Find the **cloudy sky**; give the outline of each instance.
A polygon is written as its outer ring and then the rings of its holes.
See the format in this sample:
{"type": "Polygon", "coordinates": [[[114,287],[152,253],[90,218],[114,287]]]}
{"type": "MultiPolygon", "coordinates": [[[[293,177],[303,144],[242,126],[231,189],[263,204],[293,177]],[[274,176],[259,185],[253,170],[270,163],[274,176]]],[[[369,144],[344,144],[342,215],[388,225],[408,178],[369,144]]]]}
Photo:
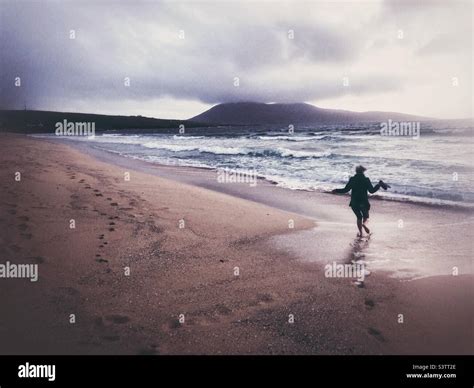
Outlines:
{"type": "Polygon", "coordinates": [[[472,59],[472,2],[438,1],[292,1],[284,2],[262,1],[193,1],[181,2],[144,1],[42,1],[0,0],[0,108],[35,109],[120,114],[136,114],[166,118],[189,118],[218,103],[237,101],[283,102],[307,102],[322,107],[360,111],[375,110],[396,111],[443,118],[472,117],[472,59]]]}

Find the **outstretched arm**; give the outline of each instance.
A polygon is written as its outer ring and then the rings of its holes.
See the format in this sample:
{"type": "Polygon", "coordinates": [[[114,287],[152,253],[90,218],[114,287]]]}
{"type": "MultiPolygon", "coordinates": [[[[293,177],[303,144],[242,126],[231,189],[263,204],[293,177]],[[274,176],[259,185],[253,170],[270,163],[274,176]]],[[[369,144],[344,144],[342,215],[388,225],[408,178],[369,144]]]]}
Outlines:
{"type": "Polygon", "coordinates": [[[380,182],[373,186],[369,178],[367,178],[367,190],[372,194],[376,192],[380,189],[380,182]]]}
{"type": "Polygon", "coordinates": [[[338,194],[346,193],[350,191],[352,187],[351,181],[349,178],[349,180],[345,187],[341,189],[336,189],[332,190],[332,193],[340,193],[338,194]]]}

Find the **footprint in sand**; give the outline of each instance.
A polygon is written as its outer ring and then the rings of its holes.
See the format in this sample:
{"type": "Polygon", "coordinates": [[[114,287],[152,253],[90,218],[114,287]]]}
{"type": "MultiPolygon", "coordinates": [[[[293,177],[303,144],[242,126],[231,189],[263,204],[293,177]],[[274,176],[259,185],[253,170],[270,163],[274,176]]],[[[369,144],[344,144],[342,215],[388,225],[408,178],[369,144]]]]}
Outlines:
{"type": "Polygon", "coordinates": [[[228,315],[232,313],[232,310],[226,306],[222,304],[218,304],[220,305],[217,305],[215,311],[217,314],[218,315],[228,315]]]}
{"type": "Polygon", "coordinates": [[[34,262],[38,264],[41,264],[45,263],[46,259],[44,257],[38,256],[33,257],[29,258],[34,261],[34,262]]]}
{"type": "Polygon", "coordinates": [[[369,327],[368,329],[368,333],[376,338],[377,340],[381,342],[385,342],[385,339],[379,330],[375,329],[376,328],[369,327]]]}
{"type": "Polygon", "coordinates": [[[365,299],[365,305],[368,310],[370,310],[374,308],[375,306],[375,302],[373,300],[369,299],[365,299]]]}
{"type": "Polygon", "coordinates": [[[274,299],[272,295],[268,293],[257,294],[257,298],[260,303],[270,303],[274,301],[274,299]]]}
{"type": "Polygon", "coordinates": [[[17,228],[21,231],[26,231],[28,229],[28,225],[27,225],[23,223],[17,226],[17,228]]]}
{"type": "Polygon", "coordinates": [[[118,203],[114,202],[111,202],[110,205],[113,206],[118,206],[118,203]]]}
{"type": "Polygon", "coordinates": [[[110,232],[115,231],[115,228],[111,227],[108,229],[110,232]]]}

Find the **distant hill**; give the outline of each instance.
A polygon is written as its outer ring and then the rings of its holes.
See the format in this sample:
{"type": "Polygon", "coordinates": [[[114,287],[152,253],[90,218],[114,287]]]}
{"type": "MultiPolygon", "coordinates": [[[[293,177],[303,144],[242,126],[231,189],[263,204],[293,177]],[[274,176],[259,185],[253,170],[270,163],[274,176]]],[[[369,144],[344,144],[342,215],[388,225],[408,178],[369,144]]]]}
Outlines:
{"type": "Polygon", "coordinates": [[[31,133],[54,133],[56,122],[86,122],[95,123],[95,131],[116,130],[141,131],[149,131],[179,128],[183,124],[187,128],[221,125],[250,125],[273,124],[284,125],[295,124],[329,124],[385,121],[389,119],[396,121],[418,121],[429,120],[429,118],[390,112],[367,112],[361,113],[342,110],[322,109],[306,103],[284,104],[271,104],[247,102],[220,104],[188,120],[173,120],[161,119],[139,116],[126,116],[63,112],[24,110],[0,110],[0,131],[31,133]]]}
{"type": "Polygon", "coordinates": [[[188,128],[202,126],[202,124],[197,123],[186,120],[170,120],[151,118],[140,116],[119,116],[81,113],[56,112],[50,111],[16,110],[0,110],[0,131],[18,132],[27,133],[50,133],[54,132],[56,123],[65,120],[69,122],[94,122],[96,131],[100,131],[112,129],[147,130],[169,128],[178,128],[182,123],[188,128]]]}
{"type": "Polygon", "coordinates": [[[217,105],[206,111],[190,119],[190,120],[210,124],[256,125],[261,124],[332,124],[385,121],[389,119],[396,121],[417,121],[430,120],[429,118],[410,115],[406,114],[389,112],[365,112],[361,113],[344,110],[325,109],[304,103],[282,104],[278,103],[272,104],[249,102],[240,102],[236,103],[226,103],[217,105]]]}

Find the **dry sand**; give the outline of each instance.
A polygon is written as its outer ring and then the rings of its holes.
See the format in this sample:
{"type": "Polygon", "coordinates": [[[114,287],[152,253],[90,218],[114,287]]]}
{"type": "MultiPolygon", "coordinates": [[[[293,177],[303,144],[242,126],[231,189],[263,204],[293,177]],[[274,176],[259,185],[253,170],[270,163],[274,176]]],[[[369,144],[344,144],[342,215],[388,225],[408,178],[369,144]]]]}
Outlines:
{"type": "MultiPolygon", "coordinates": [[[[25,279],[0,279],[0,353],[5,354],[411,354],[472,354],[473,275],[431,277],[412,282],[400,282],[381,273],[372,274],[365,288],[358,288],[346,279],[327,279],[320,265],[300,259],[295,251],[281,248],[277,242],[293,234],[300,245],[312,244],[311,254],[318,256],[318,241],[300,241],[305,232],[324,230],[323,224],[316,226],[313,218],[218,192],[100,161],[67,146],[16,135],[1,135],[1,151],[0,262],[37,263],[39,268],[39,282],[31,282],[25,279]],[[290,219],[295,221],[295,229],[287,228],[290,219]],[[15,181],[14,174],[21,171],[21,181],[15,181]],[[399,313],[404,314],[404,323],[397,322],[399,313]],[[70,314],[75,314],[76,323],[70,323],[70,314]],[[70,220],[75,220],[75,229],[70,228],[70,220]],[[129,171],[130,181],[123,179],[129,171]]],[[[391,212],[403,211],[403,204],[390,204],[391,212]]],[[[341,205],[346,200],[337,198],[333,204],[341,205]]],[[[333,244],[340,245],[342,232],[333,244]]]]}

